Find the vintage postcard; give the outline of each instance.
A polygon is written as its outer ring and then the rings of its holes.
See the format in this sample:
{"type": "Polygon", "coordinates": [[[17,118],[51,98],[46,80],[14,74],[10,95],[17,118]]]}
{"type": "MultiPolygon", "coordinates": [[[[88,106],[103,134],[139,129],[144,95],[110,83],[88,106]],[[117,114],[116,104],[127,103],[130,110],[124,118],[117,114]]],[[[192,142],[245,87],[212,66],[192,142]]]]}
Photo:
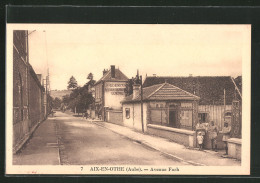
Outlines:
{"type": "Polygon", "coordinates": [[[251,25],[197,24],[68,24],[7,24],[6,93],[6,174],[51,174],[106,175],[110,174],[125,175],[250,175],[250,157],[251,45],[251,25]]]}

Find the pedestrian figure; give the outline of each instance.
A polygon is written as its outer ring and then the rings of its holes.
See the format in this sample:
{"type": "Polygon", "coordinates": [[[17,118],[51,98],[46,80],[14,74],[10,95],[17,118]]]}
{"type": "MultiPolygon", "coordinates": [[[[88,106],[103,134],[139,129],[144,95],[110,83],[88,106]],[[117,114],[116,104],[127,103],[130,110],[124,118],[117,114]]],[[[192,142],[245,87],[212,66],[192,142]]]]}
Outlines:
{"type": "Polygon", "coordinates": [[[197,122],[196,128],[197,138],[198,140],[198,137],[199,133],[201,137],[202,135],[203,138],[199,137],[200,140],[202,140],[201,144],[199,144],[201,150],[203,148],[204,142],[203,144],[204,140],[204,137],[206,132],[205,126],[200,120],[198,124],[197,122]]]}
{"type": "Polygon", "coordinates": [[[202,146],[203,144],[204,138],[202,134],[202,132],[198,132],[197,136],[197,140],[199,145],[199,150],[202,150],[202,146]]]}
{"type": "Polygon", "coordinates": [[[214,121],[211,121],[211,122],[208,128],[209,139],[211,140],[211,144],[212,150],[218,151],[217,150],[217,141],[218,129],[216,125],[215,126],[214,121]]]}
{"type": "Polygon", "coordinates": [[[231,128],[228,123],[229,122],[224,122],[224,126],[221,132],[219,133],[223,133],[223,137],[222,141],[224,142],[225,146],[226,154],[223,155],[228,155],[228,148],[227,141],[230,137],[230,134],[231,128]]]}

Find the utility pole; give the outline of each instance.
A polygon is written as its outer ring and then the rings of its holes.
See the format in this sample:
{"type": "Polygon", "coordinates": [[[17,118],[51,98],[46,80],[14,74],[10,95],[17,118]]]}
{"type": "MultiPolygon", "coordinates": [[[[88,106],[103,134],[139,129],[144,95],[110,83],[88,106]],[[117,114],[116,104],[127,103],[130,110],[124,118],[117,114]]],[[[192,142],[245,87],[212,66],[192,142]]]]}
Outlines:
{"type": "Polygon", "coordinates": [[[45,36],[44,35],[45,41],[45,52],[46,56],[45,60],[46,58],[47,69],[46,84],[46,89],[45,93],[46,97],[46,116],[47,118],[48,114],[50,111],[49,112],[50,106],[50,102],[49,98],[50,94],[50,77],[49,72],[48,57],[47,43],[47,39],[46,30],[43,31],[45,36]]]}
{"type": "MultiPolygon", "coordinates": [[[[224,123],[226,119],[225,120],[226,114],[226,93],[224,88],[224,123]]],[[[222,129],[222,125],[221,123],[221,127],[222,129]]]]}
{"type": "Polygon", "coordinates": [[[141,84],[141,116],[142,130],[143,134],[144,133],[144,129],[143,118],[143,87],[142,80],[142,76],[140,76],[141,84]]]}

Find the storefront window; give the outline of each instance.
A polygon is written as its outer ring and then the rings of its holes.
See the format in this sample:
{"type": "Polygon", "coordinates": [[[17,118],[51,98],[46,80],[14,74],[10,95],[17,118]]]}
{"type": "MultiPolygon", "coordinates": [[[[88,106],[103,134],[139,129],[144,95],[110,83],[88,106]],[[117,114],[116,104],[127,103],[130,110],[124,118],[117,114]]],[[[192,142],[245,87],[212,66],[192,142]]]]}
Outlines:
{"type": "Polygon", "coordinates": [[[125,109],[126,118],[129,119],[130,117],[130,109],[128,108],[125,109]]]}
{"type": "Polygon", "coordinates": [[[208,113],[199,113],[198,115],[199,119],[202,123],[207,122],[208,113]]]}

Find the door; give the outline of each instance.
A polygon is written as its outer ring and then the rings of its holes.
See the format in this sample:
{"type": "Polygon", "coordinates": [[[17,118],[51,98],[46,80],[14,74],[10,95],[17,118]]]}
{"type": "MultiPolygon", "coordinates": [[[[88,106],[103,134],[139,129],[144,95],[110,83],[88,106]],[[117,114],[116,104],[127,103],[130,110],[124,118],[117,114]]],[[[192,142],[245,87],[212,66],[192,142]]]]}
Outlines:
{"type": "Polygon", "coordinates": [[[175,111],[169,111],[169,126],[174,127],[176,128],[177,126],[177,112],[175,111]]]}

